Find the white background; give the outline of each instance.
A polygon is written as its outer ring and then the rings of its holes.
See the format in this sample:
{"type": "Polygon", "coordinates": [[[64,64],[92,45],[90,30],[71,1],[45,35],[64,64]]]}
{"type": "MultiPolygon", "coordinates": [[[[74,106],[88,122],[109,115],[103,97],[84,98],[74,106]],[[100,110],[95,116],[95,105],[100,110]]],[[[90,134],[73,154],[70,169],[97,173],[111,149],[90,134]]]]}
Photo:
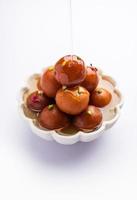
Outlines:
{"type": "Polygon", "coordinates": [[[20,117],[17,110],[18,103],[17,98],[20,87],[24,85],[24,81],[31,73],[40,72],[43,67],[53,64],[63,55],[70,53],[69,4],[68,0],[0,0],[0,109],[1,113],[0,118],[0,200],[28,200],[32,199],[59,200],[72,199],[77,200],[101,199],[105,200],[114,199],[137,199],[137,0],[72,0],[73,14],[74,53],[82,57],[87,63],[91,62],[113,76],[118,82],[121,89],[125,97],[125,104],[123,108],[121,117],[115,126],[100,138],[92,143],[80,143],[70,146],[65,146],[50,142],[43,141],[32,133],[27,125],[20,117]]]}

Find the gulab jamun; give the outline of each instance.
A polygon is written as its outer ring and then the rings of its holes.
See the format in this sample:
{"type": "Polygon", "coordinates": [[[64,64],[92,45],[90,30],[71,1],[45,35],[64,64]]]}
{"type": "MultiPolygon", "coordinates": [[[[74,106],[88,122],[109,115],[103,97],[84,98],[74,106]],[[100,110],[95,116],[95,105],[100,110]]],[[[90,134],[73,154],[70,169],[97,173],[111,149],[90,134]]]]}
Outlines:
{"type": "Polygon", "coordinates": [[[78,115],[74,118],[74,122],[73,122],[76,127],[82,130],[83,129],[87,129],[89,130],[97,128],[101,123],[102,121],[102,113],[99,108],[95,107],[96,106],[89,105],[85,111],[78,115]]]}
{"type": "Polygon", "coordinates": [[[31,111],[36,112],[41,112],[44,107],[48,105],[50,101],[48,97],[44,94],[42,93],[44,92],[36,91],[32,93],[28,96],[28,97],[26,101],[27,106],[31,111]]]}
{"type": "Polygon", "coordinates": [[[40,86],[43,92],[49,97],[55,97],[56,93],[61,86],[57,80],[55,78],[55,72],[54,67],[49,67],[42,75],[40,81],[40,86]]]}
{"type": "Polygon", "coordinates": [[[68,126],[69,122],[69,120],[66,114],[60,111],[56,105],[55,104],[51,104],[49,105],[43,109],[41,113],[39,114],[38,119],[39,124],[43,127],[49,129],[54,130],[52,129],[57,129],[62,128],[68,126]]]}
{"type": "Polygon", "coordinates": [[[89,95],[90,95],[88,91],[84,88],[80,86],[74,86],[76,87],[68,88],[64,88],[64,87],[57,92],[56,97],[56,103],[60,110],[66,113],[71,115],[75,115],[80,113],[86,109],[88,105],[89,101],[89,95]]]}
{"type": "Polygon", "coordinates": [[[107,90],[102,88],[98,88],[92,92],[90,98],[90,104],[91,104],[98,107],[103,107],[109,104],[112,98],[112,97],[111,93],[107,90]]]}
{"type": "Polygon", "coordinates": [[[75,55],[69,55],[62,57],[55,65],[55,76],[58,82],[59,82],[63,85],[69,86],[73,86],[79,84],[85,79],[86,75],[86,68],[83,60],[79,57],[75,55]]]}
{"type": "Polygon", "coordinates": [[[87,73],[86,77],[82,83],[81,84],[82,86],[86,88],[89,92],[91,92],[97,87],[99,80],[99,78],[97,72],[97,68],[93,67],[87,67],[87,73]]]}

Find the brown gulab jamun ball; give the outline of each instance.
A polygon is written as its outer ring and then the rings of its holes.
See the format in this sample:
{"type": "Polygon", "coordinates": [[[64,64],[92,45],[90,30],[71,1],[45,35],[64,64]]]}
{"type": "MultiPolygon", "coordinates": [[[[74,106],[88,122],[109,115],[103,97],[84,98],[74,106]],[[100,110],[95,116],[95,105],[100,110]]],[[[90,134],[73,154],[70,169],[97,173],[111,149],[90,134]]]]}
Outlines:
{"type": "Polygon", "coordinates": [[[96,106],[89,105],[85,111],[78,115],[74,118],[74,122],[73,122],[76,127],[82,130],[83,129],[89,129],[89,130],[97,128],[101,123],[102,121],[102,113],[99,108],[95,107],[96,106]]]}
{"type": "Polygon", "coordinates": [[[90,95],[88,91],[84,88],[80,86],[74,86],[76,87],[68,88],[63,88],[59,90],[58,91],[56,95],[56,103],[60,110],[66,113],[71,115],[75,115],[80,113],[87,108],[89,101],[89,95],[90,95]]]}
{"type": "Polygon", "coordinates": [[[40,81],[40,86],[42,90],[47,96],[51,97],[55,97],[56,93],[61,86],[57,80],[55,78],[55,72],[54,67],[49,67],[42,75],[40,81]]]}
{"type": "Polygon", "coordinates": [[[107,90],[102,88],[98,88],[92,92],[90,98],[90,104],[91,104],[98,107],[103,107],[109,104],[112,98],[112,97],[111,93],[107,90]]]}
{"type": "Polygon", "coordinates": [[[44,94],[42,93],[44,92],[36,91],[32,93],[28,96],[28,97],[26,101],[27,106],[31,111],[36,112],[41,112],[44,107],[48,105],[50,101],[48,97],[44,94]]]}
{"type": "Polygon", "coordinates": [[[86,88],[89,92],[92,92],[97,86],[99,82],[99,78],[97,72],[97,68],[93,67],[87,67],[87,73],[86,77],[82,83],[81,84],[82,86],[86,88]]]}
{"type": "Polygon", "coordinates": [[[69,55],[62,57],[55,65],[55,76],[58,82],[59,82],[63,85],[69,86],[73,86],[79,84],[85,79],[86,75],[86,68],[83,60],[79,57],[75,55],[69,55]]]}
{"type": "Polygon", "coordinates": [[[44,108],[38,117],[38,121],[41,126],[45,128],[53,130],[53,129],[57,129],[62,128],[68,126],[69,122],[69,120],[66,114],[60,111],[56,105],[54,104],[52,104],[44,108]]]}

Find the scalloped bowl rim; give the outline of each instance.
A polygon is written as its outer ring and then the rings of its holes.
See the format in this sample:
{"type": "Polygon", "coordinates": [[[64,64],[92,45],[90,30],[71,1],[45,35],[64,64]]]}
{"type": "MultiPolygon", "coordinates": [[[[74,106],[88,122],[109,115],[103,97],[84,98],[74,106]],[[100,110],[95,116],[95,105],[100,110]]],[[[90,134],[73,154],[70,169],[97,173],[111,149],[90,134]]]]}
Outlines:
{"type": "MultiPolygon", "coordinates": [[[[102,125],[97,129],[97,130],[86,133],[82,131],[78,131],[78,132],[72,135],[62,135],[53,130],[46,130],[46,131],[39,128],[33,123],[33,119],[26,117],[22,108],[23,101],[22,98],[23,93],[24,89],[27,89],[27,87],[25,87],[21,88],[20,92],[19,101],[19,112],[24,120],[27,121],[33,133],[42,138],[49,141],[55,140],[57,142],[61,144],[66,144],[68,145],[73,144],[79,141],[84,142],[89,142],[97,138],[104,133],[104,131],[110,128],[115,124],[118,119],[120,115],[120,111],[123,105],[124,101],[123,96],[117,86],[116,82],[112,77],[105,74],[101,71],[100,74],[101,76],[105,76],[109,78],[110,80],[110,84],[111,82],[113,86],[115,91],[120,94],[119,95],[121,100],[120,101],[114,108],[115,110],[116,108],[116,114],[114,118],[108,121],[103,121],[102,125]]],[[[30,77],[34,75],[34,74],[30,76],[30,77]]]]}

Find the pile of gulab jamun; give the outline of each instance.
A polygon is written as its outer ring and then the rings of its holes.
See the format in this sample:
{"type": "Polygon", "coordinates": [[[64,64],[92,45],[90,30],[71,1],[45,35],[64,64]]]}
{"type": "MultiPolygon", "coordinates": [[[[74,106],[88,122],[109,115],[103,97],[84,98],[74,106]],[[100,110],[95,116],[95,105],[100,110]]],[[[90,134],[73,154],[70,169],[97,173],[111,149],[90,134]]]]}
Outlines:
{"type": "Polygon", "coordinates": [[[111,102],[112,96],[110,92],[103,88],[98,87],[99,80],[98,69],[92,66],[86,66],[83,60],[79,57],[75,55],[67,55],[57,61],[55,65],[50,67],[44,71],[37,83],[37,91],[35,91],[28,96],[26,102],[27,107],[33,112],[37,113],[37,119],[40,126],[47,129],[54,130],[63,129],[72,126],[76,127],[77,130],[94,130],[100,126],[102,122],[103,118],[101,108],[106,106],[111,102]]]}

